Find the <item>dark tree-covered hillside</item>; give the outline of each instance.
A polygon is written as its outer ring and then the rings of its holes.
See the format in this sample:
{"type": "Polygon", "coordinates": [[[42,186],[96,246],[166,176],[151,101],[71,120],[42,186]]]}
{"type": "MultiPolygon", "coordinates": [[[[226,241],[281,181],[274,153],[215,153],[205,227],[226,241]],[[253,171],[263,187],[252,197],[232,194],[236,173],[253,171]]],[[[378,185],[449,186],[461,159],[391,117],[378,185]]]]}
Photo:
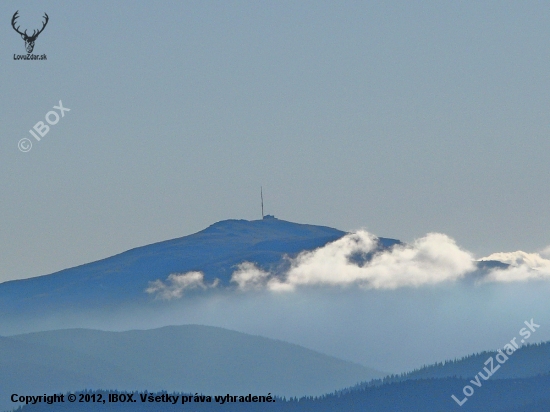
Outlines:
{"type": "MultiPolygon", "coordinates": [[[[357,412],[450,412],[454,411],[471,412],[539,412],[545,410],[550,392],[550,375],[521,379],[499,379],[483,381],[481,387],[476,387],[472,396],[460,407],[450,396],[455,395],[460,399],[464,398],[462,388],[466,385],[473,386],[468,380],[455,378],[427,379],[410,380],[385,384],[345,393],[337,393],[316,397],[286,400],[278,398],[273,402],[239,402],[237,397],[235,402],[216,402],[213,393],[211,402],[188,402],[182,405],[180,400],[177,404],[141,402],[139,394],[135,394],[136,401],[129,403],[61,403],[50,405],[45,404],[27,405],[21,408],[19,412],[92,412],[117,411],[148,412],[171,411],[229,411],[318,412],[332,412],[336,411],[357,412]]],[[[102,394],[104,400],[108,397],[108,392],[88,392],[88,394],[102,394]]],[[[251,394],[265,396],[268,394],[251,394]]]]}

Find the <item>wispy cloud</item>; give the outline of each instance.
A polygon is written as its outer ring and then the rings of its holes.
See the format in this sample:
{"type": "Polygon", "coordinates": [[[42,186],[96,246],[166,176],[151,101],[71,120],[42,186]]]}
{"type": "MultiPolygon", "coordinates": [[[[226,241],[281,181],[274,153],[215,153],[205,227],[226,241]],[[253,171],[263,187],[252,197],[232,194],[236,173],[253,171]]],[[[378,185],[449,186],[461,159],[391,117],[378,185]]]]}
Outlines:
{"type": "Polygon", "coordinates": [[[254,290],[263,289],[270,276],[269,273],[262,270],[257,267],[257,266],[250,262],[244,262],[239,265],[237,270],[232,274],[231,281],[237,284],[238,289],[242,291],[254,290]]]}
{"type": "Polygon", "coordinates": [[[274,291],[293,291],[296,287],[311,286],[357,286],[370,289],[393,289],[401,287],[412,287],[456,280],[476,268],[471,254],[459,248],[453,240],[444,234],[432,233],[415,241],[410,245],[396,245],[389,250],[375,253],[378,245],[376,237],[365,231],[357,231],[314,251],[303,252],[291,261],[291,266],[287,273],[281,276],[272,276],[266,283],[266,287],[274,291]],[[364,255],[374,252],[373,257],[362,265],[349,258],[358,254],[364,255]]]}
{"type": "MultiPolygon", "coordinates": [[[[267,272],[251,262],[243,262],[237,266],[229,281],[240,291],[267,290],[275,292],[291,292],[298,288],[315,287],[356,287],[366,289],[382,289],[389,290],[406,287],[418,287],[456,281],[475,274],[476,283],[511,282],[523,282],[533,280],[550,280],[550,261],[542,256],[550,256],[550,246],[539,253],[528,253],[520,251],[494,253],[477,261],[495,260],[508,264],[507,269],[498,268],[480,273],[473,254],[459,247],[453,239],[442,233],[430,233],[408,244],[397,244],[388,249],[381,250],[377,237],[364,230],[358,230],[313,251],[304,251],[294,258],[286,257],[288,269],[282,273],[267,272]]],[[[218,279],[210,285],[205,284],[203,274],[197,271],[180,274],[172,274],[164,281],[159,279],[151,283],[145,292],[154,295],[158,298],[168,300],[182,297],[185,291],[191,289],[206,289],[218,286],[218,279]]]]}
{"type": "Polygon", "coordinates": [[[169,300],[183,297],[184,291],[192,289],[206,289],[218,286],[219,280],[217,279],[210,285],[205,284],[204,279],[204,275],[200,272],[194,271],[182,274],[175,273],[169,275],[166,281],[158,279],[150,283],[149,287],[145,291],[150,294],[154,294],[157,299],[169,300]]]}
{"type": "MultiPolygon", "coordinates": [[[[489,272],[489,274],[482,279],[482,282],[511,282],[535,280],[550,280],[550,260],[544,258],[538,253],[527,253],[520,250],[515,252],[505,252],[495,253],[479,260],[496,260],[511,265],[506,269],[495,269],[489,272]]],[[[550,248],[546,248],[542,253],[550,248]]]]}

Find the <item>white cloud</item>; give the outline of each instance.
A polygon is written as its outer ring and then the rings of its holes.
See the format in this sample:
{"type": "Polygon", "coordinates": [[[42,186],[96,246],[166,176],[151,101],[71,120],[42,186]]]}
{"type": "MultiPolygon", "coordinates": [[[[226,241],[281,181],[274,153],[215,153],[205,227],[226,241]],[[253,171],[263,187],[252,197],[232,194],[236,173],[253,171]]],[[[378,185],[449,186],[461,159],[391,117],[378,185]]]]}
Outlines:
{"type": "Polygon", "coordinates": [[[412,245],[396,245],[391,250],[375,253],[371,260],[362,265],[350,261],[350,256],[357,254],[366,254],[375,252],[378,245],[376,237],[364,230],[356,231],[313,251],[304,252],[290,260],[290,269],[284,274],[279,276],[265,272],[249,262],[244,262],[232,276],[231,281],[237,283],[239,290],[261,289],[265,287],[273,291],[291,291],[300,286],[349,286],[354,285],[366,288],[383,289],[392,289],[408,286],[418,286],[456,280],[475,268],[471,254],[459,248],[451,238],[443,234],[433,233],[415,241],[412,245]]]}
{"type": "Polygon", "coordinates": [[[488,256],[481,259],[481,261],[492,260],[496,260],[517,267],[522,265],[526,265],[532,268],[539,268],[550,267],[550,260],[542,258],[540,254],[536,253],[528,253],[521,251],[514,252],[504,252],[494,253],[488,256]]]}
{"type": "MultiPolygon", "coordinates": [[[[389,249],[378,251],[378,241],[375,236],[364,230],[358,230],[315,250],[302,252],[295,258],[286,257],[290,267],[285,273],[268,273],[250,262],[244,262],[238,265],[230,280],[241,291],[262,290],[266,289],[276,292],[287,292],[303,287],[319,286],[338,287],[358,287],[368,289],[394,289],[404,287],[417,287],[455,281],[465,277],[477,270],[476,262],[471,253],[460,248],[452,238],[440,233],[430,233],[408,245],[398,244],[389,249]],[[361,263],[349,257],[369,255],[370,258],[361,263]]],[[[479,283],[494,282],[511,282],[541,279],[550,279],[550,260],[543,258],[541,254],[518,251],[506,253],[495,253],[479,260],[495,260],[511,265],[505,269],[494,269],[477,278],[479,283]]],[[[181,298],[187,289],[206,289],[218,286],[218,279],[211,285],[205,284],[202,272],[189,272],[169,275],[166,281],[158,280],[151,282],[146,292],[164,300],[181,298]]],[[[550,252],[550,246],[542,254],[550,252]]]]}
{"type": "Polygon", "coordinates": [[[364,288],[383,289],[391,289],[432,284],[459,279],[475,268],[471,254],[459,248],[453,240],[444,234],[431,233],[409,245],[396,245],[390,250],[375,254],[372,259],[362,266],[355,264],[348,259],[354,253],[368,253],[373,251],[377,244],[374,236],[365,231],[360,231],[348,235],[317,250],[303,253],[291,261],[291,267],[284,278],[273,278],[267,283],[270,289],[276,291],[286,291],[293,290],[298,286],[318,285],[339,286],[357,285],[364,288]]]}
{"type": "Polygon", "coordinates": [[[359,268],[359,266],[349,263],[349,256],[355,253],[368,253],[374,250],[377,245],[375,237],[366,231],[361,230],[355,233],[346,235],[339,239],[315,250],[300,253],[295,259],[291,259],[291,267],[287,275],[285,280],[275,279],[271,279],[269,283],[270,290],[288,290],[293,288],[298,285],[312,285],[316,284],[337,285],[342,285],[353,283],[357,275],[353,273],[353,268],[359,268]]]}
{"type": "Polygon", "coordinates": [[[231,282],[237,283],[238,289],[244,291],[264,288],[269,275],[270,274],[256,267],[253,263],[249,262],[242,262],[238,267],[237,271],[234,272],[231,278],[231,282]]]}
{"type": "Polygon", "coordinates": [[[177,298],[181,298],[185,290],[200,288],[201,289],[206,289],[211,287],[215,287],[219,284],[219,279],[217,279],[211,284],[207,286],[204,282],[204,276],[202,272],[193,271],[182,274],[174,273],[175,274],[170,274],[165,282],[159,279],[149,283],[149,287],[145,291],[150,294],[156,294],[156,298],[165,300],[169,300],[177,298]]]}
{"type": "Polygon", "coordinates": [[[520,250],[515,252],[505,252],[495,253],[479,260],[489,260],[496,260],[511,265],[505,269],[493,269],[483,280],[483,282],[508,282],[536,280],[550,279],[550,260],[544,258],[538,253],[527,253],[520,250]]]}

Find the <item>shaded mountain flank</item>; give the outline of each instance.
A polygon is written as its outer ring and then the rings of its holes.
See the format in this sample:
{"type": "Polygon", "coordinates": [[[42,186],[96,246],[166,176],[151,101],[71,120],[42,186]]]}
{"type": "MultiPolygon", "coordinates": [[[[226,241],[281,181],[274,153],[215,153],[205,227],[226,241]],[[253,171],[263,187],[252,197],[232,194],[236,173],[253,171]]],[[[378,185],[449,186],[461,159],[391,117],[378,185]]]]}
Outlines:
{"type": "MultiPolygon", "coordinates": [[[[165,280],[171,273],[202,272],[206,284],[219,278],[220,286],[231,286],[230,279],[238,264],[248,261],[265,270],[281,270],[288,261],[284,259],[284,255],[292,257],[303,251],[313,250],[342,237],[347,233],[328,227],[293,223],[271,217],[261,220],[250,221],[242,220],[229,220],[218,222],[195,234],[136,248],[108,258],[39,277],[0,283],[0,333],[4,333],[1,326],[2,319],[27,315],[53,313],[58,310],[83,311],[91,309],[107,309],[127,304],[148,304],[155,298],[144,292],[150,282],[160,279],[165,280]]],[[[388,248],[400,242],[393,239],[379,238],[379,249],[388,248]]]]}
{"type": "MultiPolygon", "coordinates": [[[[232,286],[230,279],[237,266],[245,261],[254,263],[263,270],[274,272],[284,271],[289,263],[285,256],[294,257],[304,251],[314,250],[342,237],[347,233],[330,227],[293,223],[271,217],[260,220],[251,221],[241,220],[227,220],[216,223],[205,229],[192,235],[135,248],[114,256],[47,275],[0,283],[0,333],[6,333],[3,329],[3,322],[35,315],[43,316],[59,311],[82,312],[90,310],[110,309],[122,306],[151,304],[155,297],[144,292],[151,283],[158,279],[165,280],[170,274],[197,271],[203,272],[205,283],[210,284],[219,278],[219,286],[232,286]]],[[[380,237],[378,248],[365,256],[349,256],[350,260],[360,265],[371,258],[374,253],[402,243],[398,240],[380,237]]],[[[507,267],[504,263],[493,261],[476,262],[481,271],[507,267]]]]}
{"type": "Polygon", "coordinates": [[[0,317],[13,313],[32,312],[39,307],[43,310],[69,307],[75,311],[81,308],[100,307],[127,302],[144,302],[151,298],[143,293],[151,280],[164,279],[171,273],[182,273],[190,271],[203,271],[206,281],[210,282],[217,278],[227,286],[235,266],[245,261],[255,262],[259,266],[266,269],[279,264],[285,254],[293,255],[305,250],[315,249],[343,236],[345,232],[326,227],[292,223],[276,219],[265,219],[256,221],[230,220],[219,222],[195,234],[136,248],[108,258],[68,269],[48,275],[28,279],[11,281],[0,284],[0,317]]]}

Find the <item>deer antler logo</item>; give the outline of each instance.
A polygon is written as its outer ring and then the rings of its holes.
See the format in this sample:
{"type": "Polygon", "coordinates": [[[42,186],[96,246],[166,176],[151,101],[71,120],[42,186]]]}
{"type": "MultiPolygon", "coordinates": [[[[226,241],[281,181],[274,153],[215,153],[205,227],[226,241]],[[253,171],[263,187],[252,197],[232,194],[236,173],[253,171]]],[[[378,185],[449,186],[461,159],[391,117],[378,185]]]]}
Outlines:
{"type": "Polygon", "coordinates": [[[18,33],[19,33],[25,42],[26,49],[29,54],[33,52],[35,42],[39,34],[43,31],[47,24],[49,19],[48,14],[44,13],[45,20],[41,29],[39,30],[34,30],[32,35],[30,37],[27,33],[27,29],[25,32],[21,32],[19,29],[20,26],[15,26],[18,15],[18,11],[16,11],[13,16],[11,21],[13,29],[18,33]]]}

